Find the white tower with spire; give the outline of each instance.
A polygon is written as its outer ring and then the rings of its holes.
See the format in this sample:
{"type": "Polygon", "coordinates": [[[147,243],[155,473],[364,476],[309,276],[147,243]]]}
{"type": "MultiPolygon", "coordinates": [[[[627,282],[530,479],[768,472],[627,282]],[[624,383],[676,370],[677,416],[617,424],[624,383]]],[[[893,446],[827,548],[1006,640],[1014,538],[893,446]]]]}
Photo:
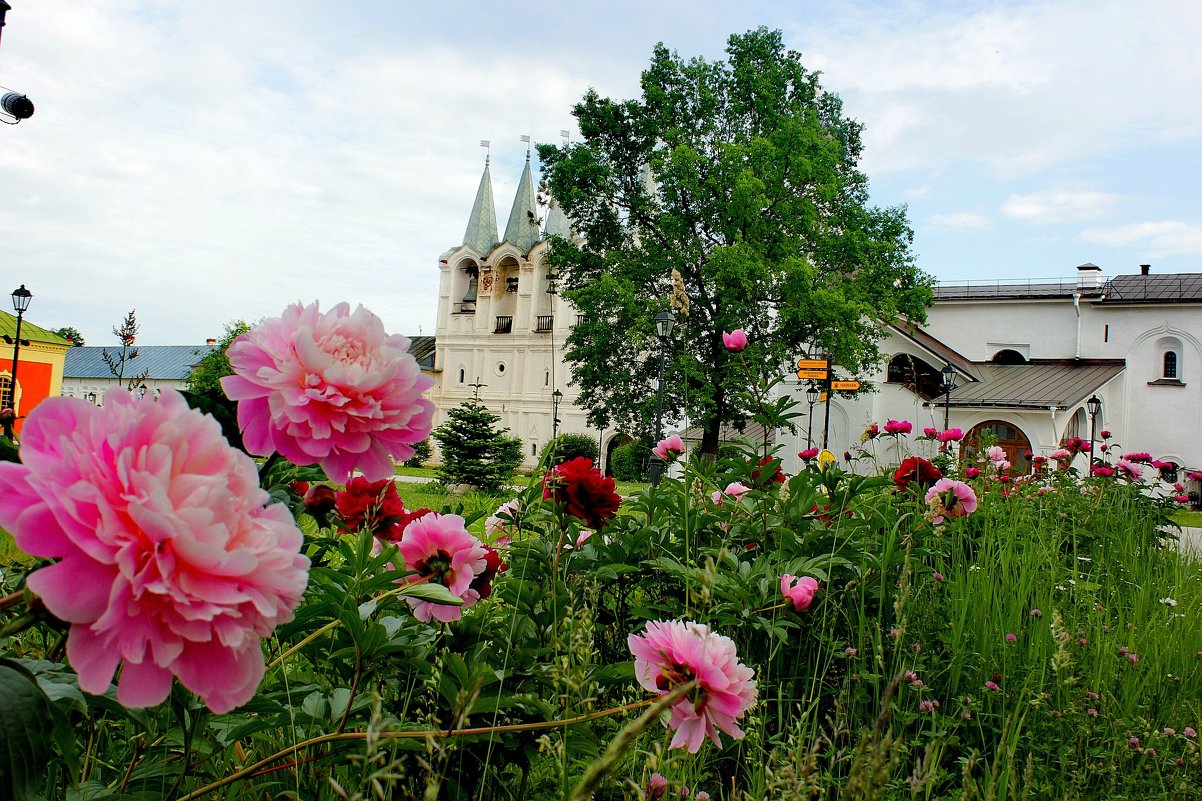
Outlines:
{"type": "Polygon", "coordinates": [[[436,331],[435,369],[439,380],[432,394],[437,408],[436,424],[443,422],[448,410],[461,404],[475,393],[472,384],[481,383],[480,399],[501,418],[501,424],[522,441],[525,467],[533,467],[543,446],[557,433],[582,433],[601,441],[604,433],[588,429],[585,413],[574,404],[578,394],[562,356],[565,339],[577,321],[577,311],[556,292],[556,283],[546,263],[549,235],[570,236],[570,222],[553,200],[542,220],[538,203],[529,148],[503,235],[499,238],[488,156],[462,242],[439,257],[440,285],[436,331]],[[562,393],[558,408],[558,426],[554,424],[555,391],[562,393]]]}

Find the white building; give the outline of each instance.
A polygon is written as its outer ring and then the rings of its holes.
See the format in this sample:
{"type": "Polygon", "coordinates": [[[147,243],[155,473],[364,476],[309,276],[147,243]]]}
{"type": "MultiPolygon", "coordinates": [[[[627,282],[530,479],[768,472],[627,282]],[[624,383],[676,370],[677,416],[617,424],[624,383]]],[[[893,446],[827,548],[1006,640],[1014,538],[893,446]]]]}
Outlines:
{"type": "Polygon", "coordinates": [[[88,399],[94,403],[101,403],[106,391],[119,386],[127,386],[135,376],[140,377],[136,384],[139,392],[144,385],[147,394],[154,395],[166,389],[182,390],[192,371],[203,355],[215,346],[217,340],[211,339],[204,345],[137,345],[137,357],[127,361],[124,367],[124,381],[119,381],[103,358],[105,352],[115,359],[120,358],[121,346],[90,346],[74,347],[66,352],[61,395],[88,399]]]}

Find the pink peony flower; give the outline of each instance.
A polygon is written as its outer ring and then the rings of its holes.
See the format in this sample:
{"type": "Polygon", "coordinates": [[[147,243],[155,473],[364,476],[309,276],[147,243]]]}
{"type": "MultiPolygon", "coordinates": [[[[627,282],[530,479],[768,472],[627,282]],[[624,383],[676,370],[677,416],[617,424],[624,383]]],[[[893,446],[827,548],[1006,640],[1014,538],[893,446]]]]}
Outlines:
{"type": "Polygon", "coordinates": [[[1114,468],[1104,465],[1099,465],[1093,468],[1092,473],[1094,476],[1106,478],[1112,477],[1116,475],[1116,471],[1114,468]]]}
{"type": "Polygon", "coordinates": [[[1118,458],[1115,463],[1115,467],[1122,476],[1132,481],[1139,480],[1142,474],[1142,468],[1132,460],[1125,458],[1118,458]]]}
{"type": "Polygon", "coordinates": [[[799,452],[798,455],[803,461],[809,462],[816,458],[821,451],[817,448],[809,448],[799,452]]]}
{"type": "Polygon", "coordinates": [[[711,499],[713,503],[717,504],[722,502],[723,497],[728,497],[737,498],[749,491],[750,488],[739,482],[732,482],[723,490],[712,493],[711,499]]]}
{"type": "Polygon", "coordinates": [[[1190,497],[1186,494],[1178,494],[1173,497],[1175,501],[1180,504],[1184,504],[1190,502],[1190,497]]]}
{"type": "Polygon", "coordinates": [[[744,350],[748,344],[748,339],[746,333],[741,327],[731,332],[722,332],[723,343],[727,350],[733,352],[738,352],[744,350]]]}
{"type": "Polygon", "coordinates": [[[488,550],[478,539],[467,532],[464,519],[460,515],[431,513],[409,524],[398,547],[407,568],[432,582],[441,584],[464,602],[462,607],[436,603],[407,597],[406,600],[413,609],[415,617],[427,623],[433,618],[443,622],[459,621],[463,610],[473,605],[480,597],[480,593],[472,587],[474,580],[488,570],[488,550]]]}
{"type": "Polygon", "coordinates": [[[891,435],[910,434],[914,428],[909,421],[900,421],[889,419],[884,426],[884,434],[891,435]]]}
{"type": "Polygon", "coordinates": [[[234,341],[226,352],[236,374],[220,379],[226,395],[238,402],[238,424],[249,452],[265,456],[276,451],[296,465],[319,464],[331,479],[345,484],[357,467],[371,482],[394,475],[393,459],[404,461],[413,455],[412,445],[428,437],[435,406],[420,395],[434,384],[408,352],[409,340],[401,335],[387,335],[379,318],[360,306],[352,313],[348,304],[342,303],[322,315],[316,303],[306,306],[296,303],[285,309],[281,317],[268,319],[234,341]]]}
{"type": "Polygon", "coordinates": [[[1057,449],[1049,455],[1050,458],[1057,461],[1071,461],[1073,455],[1064,449],[1057,449]]]}
{"type": "Polygon", "coordinates": [[[939,517],[960,517],[969,515],[977,509],[977,498],[971,487],[965,483],[943,477],[926,494],[924,499],[939,517]]]}
{"type": "Polygon", "coordinates": [[[721,745],[718,730],[723,731],[735,739],[742,739],[743,733],[736,722],[756,701],[754,671],[739,662],[733,641],[727,637],[711,633],[705,625],[678,621],[651,621],[646,624],[646,635],[628,635],[628,645],[635,658],[635,675],[641,686],[650,692],[665,696],[676,686],[694,679],[698,682],[697,688],[673,706],[669,726],[676,731],[669,747],[684,747],[696,754],[707,734],[716,745],[721,745]]]}
{"type": "Polygon", "coordinates": [[[1112,434],[1109,430],[1103,429],[1100,433],[1101,439],[1111,439],[1112,434]]]}
{"type": "Polygon", "coordinates": [[[270,504],[252,460],[228,445],[215,419],[188,408],[182,395],[167,389],[155,403],[142,403],[123,392],[109,392],[103,407],[74,398],[49,398],[34,408],[25,424],[20,463],[0,463],[0,523],[28,554],[61,560],[29,575],[28,584],[52,614],[70,624],[66,653],[83,690],[97,695],[106,692],[119,663],[123,663],[116,697],[127,708],[160,704],[170,693],[173,674],[217,713],[225,713],[251,699],[266,667],[259,640],[290,619],[307,583],[309,560],[299,552],[303,539],[285,504],[270,504]]]}
{"type": "Polygon", "coordinates": [[[683,440],[679,435],[673,434],[659,442],[653,449],[653,454],[665,462],[670,462],[685,452],[685,446],[683,440]]]}
{"type": "Polygon", "coordinates": [[[786,574],[781,577],[780,587],[784,597],[793,603],[795,611],[803,611],[810,606],[819,586],[818,581],[811,577],[803,577],[799,578],[790,574],[786,574]]]}
{"type": "Polygon", "coordinates": [[[935,439],[938,432],[936,428],[927,426],[923,428],[923,432],[922,437],[926,439],[935,439]]]}
{"type": "Polygon", "coordinates": [[[504,547],[512,542],[512,535],[516,532],[518,527],[515,521],[520,512],[520,499],[514,498],[499,506],[485,522],[485,531],[492,544],[498,547],[504,547]]]}
{"type": "Polygon", "coordinates": [[[971,479],[979,477],[980,471],[977,467],[973,466],[965,467],[965,478],[971,479]]]}
{"type": "Polygon", "coordinates": [[[959,441],[963,439],[963,433],[961,429],[957,428],[950,428],[945,431],[941,431],[936,434],[936,440],[941,443],[946,443],[955,441],[959,441]]]}
{"type": "Polygon", "coordinates": [[[997,445],[988,447],[985,451],[985,456],[990,462],[997,463],[1006,461],[1006,453],[1004,449],[997,445]]]}

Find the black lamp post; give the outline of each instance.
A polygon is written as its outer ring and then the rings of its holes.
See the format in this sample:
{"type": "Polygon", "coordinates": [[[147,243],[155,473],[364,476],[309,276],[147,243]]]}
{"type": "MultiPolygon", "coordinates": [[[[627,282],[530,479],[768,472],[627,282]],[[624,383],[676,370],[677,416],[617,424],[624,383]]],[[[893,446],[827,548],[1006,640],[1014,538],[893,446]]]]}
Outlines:
{"type": "Polygon", "coordinates": [[[89,402],[93,405],[96,405],[97,395],[95,392],[90,392],[86,397],[89,402]]]}
{"type": "Polygon", "coordinates": [[[948,430],[950,423],[950,400],[952,392],[955,389],[957,381],[957,374],[955,368],[948,362],[941,371],[942,381],[942,387],[945,392],[945,408],[944,431],[948,430]]]}
{"type": "Polygon", "coordinates": [[[558,389],[552,392],[553,408],[553,429],[552,440],[557,442],[557,433],[560,420],[558,416],[558,410],[564,394],[558,389]]]}
{"type": "MultiPolygon", "coordinates": [[[[670,339],[675,322],[675,318],[671,311],[666,310],[658,313],[655,317],[656,334],[660,345],[660,357],[658,373],[657,394],[657,406],[655,428],[655,437],[658,442],[662,437],[662,413],[664,389],[664,374],[668,343],[670,339]]],[[[657,456],[653,454],[650,466],[650,477],[652,486],[657,486],[662,475],[665,462],[657,456]]]]}
{"type": "Polygon", "coordinates": [[[19,353],[21,343],[21,332],[23,315],[30,305],[32,295],[23,284],[11,293],[14,310],[16,311],[16,328],[13,342],[14,348],[12,361],[11,380],[11,406],[15,417],[19,415],[17,396],[18,385],[17,380],[19,353]]]}
{"type": "Polygon", "coordinates": [[[1090,469],[1091,475],[1093,469],[1096,465],[1096,447],[1097,419],[1102,407],[1102,401],[1095,394],[1087,400],[1086,404],[1090,418],[1090,469]]]}
{"type": "Polygon", "coordinates": [[[139,395],[142,399],[147,392],[148,388],[146,384],[144,383],[139,386],[139,395]]]}
{"type": "Polygon", "coordinates": [[[821,392],[812,382],[806,392],[806,396],[809,407],[809,413],[807,423],[807,449],[812,448],[812,427],[813,409],[819,399],[821,392]]]}

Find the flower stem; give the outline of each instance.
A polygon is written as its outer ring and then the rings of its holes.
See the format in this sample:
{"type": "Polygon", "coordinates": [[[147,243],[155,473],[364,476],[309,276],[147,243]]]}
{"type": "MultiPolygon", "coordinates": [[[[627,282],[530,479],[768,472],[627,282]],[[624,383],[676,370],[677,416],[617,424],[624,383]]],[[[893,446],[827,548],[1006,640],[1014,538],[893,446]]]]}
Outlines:
{"type": "Polygon", "coordinates": [[[28,612],[0,627],[0,637],[4,637],[11,636],[31,627],[37,620],[37,615],[28,612]]]}

